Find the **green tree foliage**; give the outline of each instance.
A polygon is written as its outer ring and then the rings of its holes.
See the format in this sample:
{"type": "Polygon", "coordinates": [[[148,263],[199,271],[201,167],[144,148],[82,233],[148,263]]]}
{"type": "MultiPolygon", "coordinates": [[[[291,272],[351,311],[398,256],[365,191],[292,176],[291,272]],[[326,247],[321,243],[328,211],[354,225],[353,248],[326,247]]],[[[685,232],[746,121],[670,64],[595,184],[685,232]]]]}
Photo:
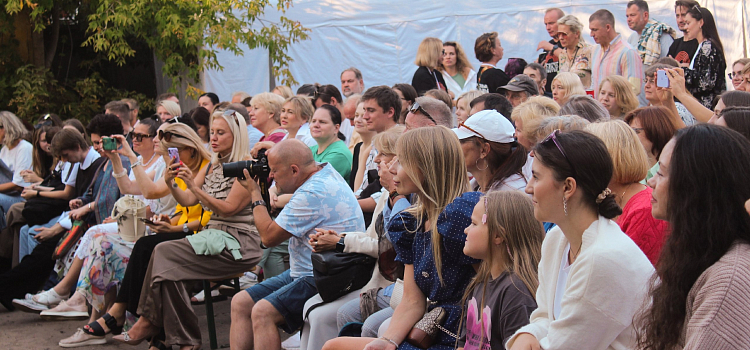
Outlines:
{"type": "MultiPolygon", "coordinates": [[[[45,61],[46,67],[22,65],[14,53],[13,22],[21,16],[29,20],[34,32],[45,32],[44,48],[56,50],[58,37],[56,30],[48,39],[46,33],[60,24],[61,18],[84,25],[86,34],[81,46],[96,53],[97,59],[115,62],[120,66],[126,65],[135,54],[137,46],[144,43],[163,64],[162,75],[171,78],[173,92],[184,82],[199,82],[201,74],[205,69],[223,69],[217,58],[217,50],[226,50],[238,55],[243,55],[243,48],[266,48],[269,52],[272,64],[272,72],[283,84],[290,85],[296,83],[288,68],[292,59],[285,53],[290,44],[307,38],[307,30],[299,22],[288,19],[283,14],[292,4],[292,0],[278,0],[274,3],[268,0],[9,0],[0,0],[0,78],[0,104],[11,103],[22,117],[31,117],[52,107],[61,108],[70,114],[85,113],[80,105],[88,104],[97,111],[111,94],[133,96],[145,103],[145,96],[109,89],[100,75],[93,73],[81,80],[59,83],[49,71],[50,56],[45,61]],[[281,15],[277,18],[269,19],[264,17],[264,10],[273,5],[281,15]],[[6,95],[12,86],[12,98],[6,95]]],[[[194,93],[201,91],[190,85],[188,91],[194,93]]],[[[95,61],[82,64],[96,66],[95,61]]]]}

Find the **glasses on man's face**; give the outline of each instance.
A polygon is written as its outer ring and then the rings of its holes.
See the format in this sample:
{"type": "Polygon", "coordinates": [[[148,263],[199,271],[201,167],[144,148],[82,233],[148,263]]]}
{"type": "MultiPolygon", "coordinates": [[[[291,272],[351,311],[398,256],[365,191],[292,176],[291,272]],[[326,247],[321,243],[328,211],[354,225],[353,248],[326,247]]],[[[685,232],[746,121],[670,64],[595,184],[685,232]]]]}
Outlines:
{"type": "Polygon", "coordinates": [[[420,106],[418,102],[414,102],[411,107],[410,106],[409,112],[414,113],[418,112],[422,114],[430,120],[437,125],[437,123],[431,115],[425,110],[420,106]]]}
{"type": "Polygon", "coordinates": [[[149,139],[153,138],[154,136],[155,135],[136,133],[132,133],[133,137],[133,140],[137,142],[142,142],[144,138],[149,139]]]}
{"type": "Polygon", "coordinates": [[[556,147],[560,152],[566,160],[571,168],[575,177],[577,173],[575,168],[573,164],[567,156],[563,148],[557,139],[557,135],[559,134],[560,130],[556,129],[541,142],[540,144],[546,144],[549,142],[553,142],[556,147]]]}
{"type": "Polygon", "coordinates": [[[158,135],[158,137],[160,141],[171,142],[172,137],[177,137],[187,139],[187,137],[174,133],[169,131],[159,130],[158,135]]]}

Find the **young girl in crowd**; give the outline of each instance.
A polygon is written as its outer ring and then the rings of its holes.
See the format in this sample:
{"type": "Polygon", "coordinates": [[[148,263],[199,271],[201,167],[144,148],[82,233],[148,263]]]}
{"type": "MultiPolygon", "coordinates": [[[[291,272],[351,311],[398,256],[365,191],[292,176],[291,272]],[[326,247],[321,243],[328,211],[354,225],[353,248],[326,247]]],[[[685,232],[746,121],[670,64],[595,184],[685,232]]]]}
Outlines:
{"type": "Polygon", "coordinates": [[[746,181],[750,169],[750,142],[740,134],[727,128],[712,125],[702,124],[681,130],[664,148],[659,158],[660,170],[648,183],[653,189],[653,217],[670,222],[672,229],[661,255],[655,276],[651,279],[650,298],[641,315],[636,319],[639,324],[638,349],[747,349],[750,342],[750,324],[747,319],[750,302],[750,218],[743,205],[750,196],[750,182],[746,181]]]}
{"type": "Polygon", "coordinates": [[[646,299],[646,286],[655,269],[643,253],[612,219],[622,213],[613,193],[607,188],[613,173],[612,161],[603,142],[595,136],[585,131],[576,130],[568,132],[554,131],[534,148],[533,176],[525,190],[533,196],[535,218],[540,221],[556,223],[556,227],[550,230],[544,240],[539,268],[539,286],[536,293],[538,308],[531,314],[530,324],[519,329],[507,342],[506,347],[511,350],[542,349],[631,349],[635,344],[633,317],[646,299]]]}
{"type": "Polygon", "coordinates": [[[561,72],[556,75],[552,82],[552,95],[554,100],[562,107],[572,95],[585,95],[585,91],[580,79],[576,74],[568,72],[561,72]]]}
{"type": "Polygon", "coordinates": [[[629,112],[635,109],[639,106],[638,98],[633,91],[631,83],[627,81],[624,77],[616,75],[611,75],[603,79],[600,85],[598,95],[598,101],[601,102],[608,111],[611,119],[621,119],[629,112]]]}
{"type": "Polygon", "coordinates": [[[467,236],[464,252],[467,256],[482,260],[476,276],[466,290],[464,297],[464,308],[466,315],[463,327],[462,337],[459,341],[459,349],[502,349],[506,340],[519,328],[528,324],[530,314],[537,307],[534,294],[538,285],[537,267],[541,256],[541,248],[544,232],[539,222],[534,217],[532,200],[519,191],[495,191],[487,194],[475,206],[471,218],[471,225],[464,230],[467,236]]]}

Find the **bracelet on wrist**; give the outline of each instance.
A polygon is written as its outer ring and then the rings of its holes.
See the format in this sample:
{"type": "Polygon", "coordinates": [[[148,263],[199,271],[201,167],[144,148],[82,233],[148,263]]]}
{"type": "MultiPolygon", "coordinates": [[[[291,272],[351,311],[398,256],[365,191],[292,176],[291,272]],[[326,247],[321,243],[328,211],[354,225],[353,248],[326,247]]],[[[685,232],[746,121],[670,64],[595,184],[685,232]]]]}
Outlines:
{"type": "Polygon", "coordinates": [[[384,336],[382,336],[378,339],[384,340],[392,344],[398,348],[399,344],[397,343],[393,340],[384,336]]]}
{"type": "Polygon", "coordinates": [[[123,170],[122,172],[118,174],[119,173],[114,173],[111,175],[115,178],[121,178],[127,175],[127,171],[123,170]]]}
{"type": "Polygon", "coordinates": [[[133,169],[137,166],[139,165],[143,165],[142,161],[140,160],[138,160],[138,161],[130,165],[130,168],[133,169]]]}

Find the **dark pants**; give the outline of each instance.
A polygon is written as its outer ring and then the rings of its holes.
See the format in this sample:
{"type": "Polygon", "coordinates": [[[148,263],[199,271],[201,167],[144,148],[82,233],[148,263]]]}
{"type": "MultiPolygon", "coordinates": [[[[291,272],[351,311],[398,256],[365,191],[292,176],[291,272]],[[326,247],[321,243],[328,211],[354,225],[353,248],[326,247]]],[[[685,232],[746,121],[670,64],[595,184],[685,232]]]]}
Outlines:
{"type": "Polygon", "coordinates": [[[26,293],[36,293],[42,287],[49,277],[55,263],[52,256],[59,241],[63,234],[57,236],[42,242],[34,248],[31,254],[23,258],[17,266],[10,270],[0,275],[0,303],[11,311],[13,307],[11,303],[13,298],[24,298],[26,293]]]}
{"type": "Polygon", "coordinates": [[[187,236],[189,233],[161,233],[149,236],[145,236],[139,239],[134,246],[116,299],[116,303],[124,303],[127,305],[126,310],[134,315],[138,315],[137,311],[144,280],[151,256],[156,246],[160,243],[173,240],[181,239],[187,236]]]}

